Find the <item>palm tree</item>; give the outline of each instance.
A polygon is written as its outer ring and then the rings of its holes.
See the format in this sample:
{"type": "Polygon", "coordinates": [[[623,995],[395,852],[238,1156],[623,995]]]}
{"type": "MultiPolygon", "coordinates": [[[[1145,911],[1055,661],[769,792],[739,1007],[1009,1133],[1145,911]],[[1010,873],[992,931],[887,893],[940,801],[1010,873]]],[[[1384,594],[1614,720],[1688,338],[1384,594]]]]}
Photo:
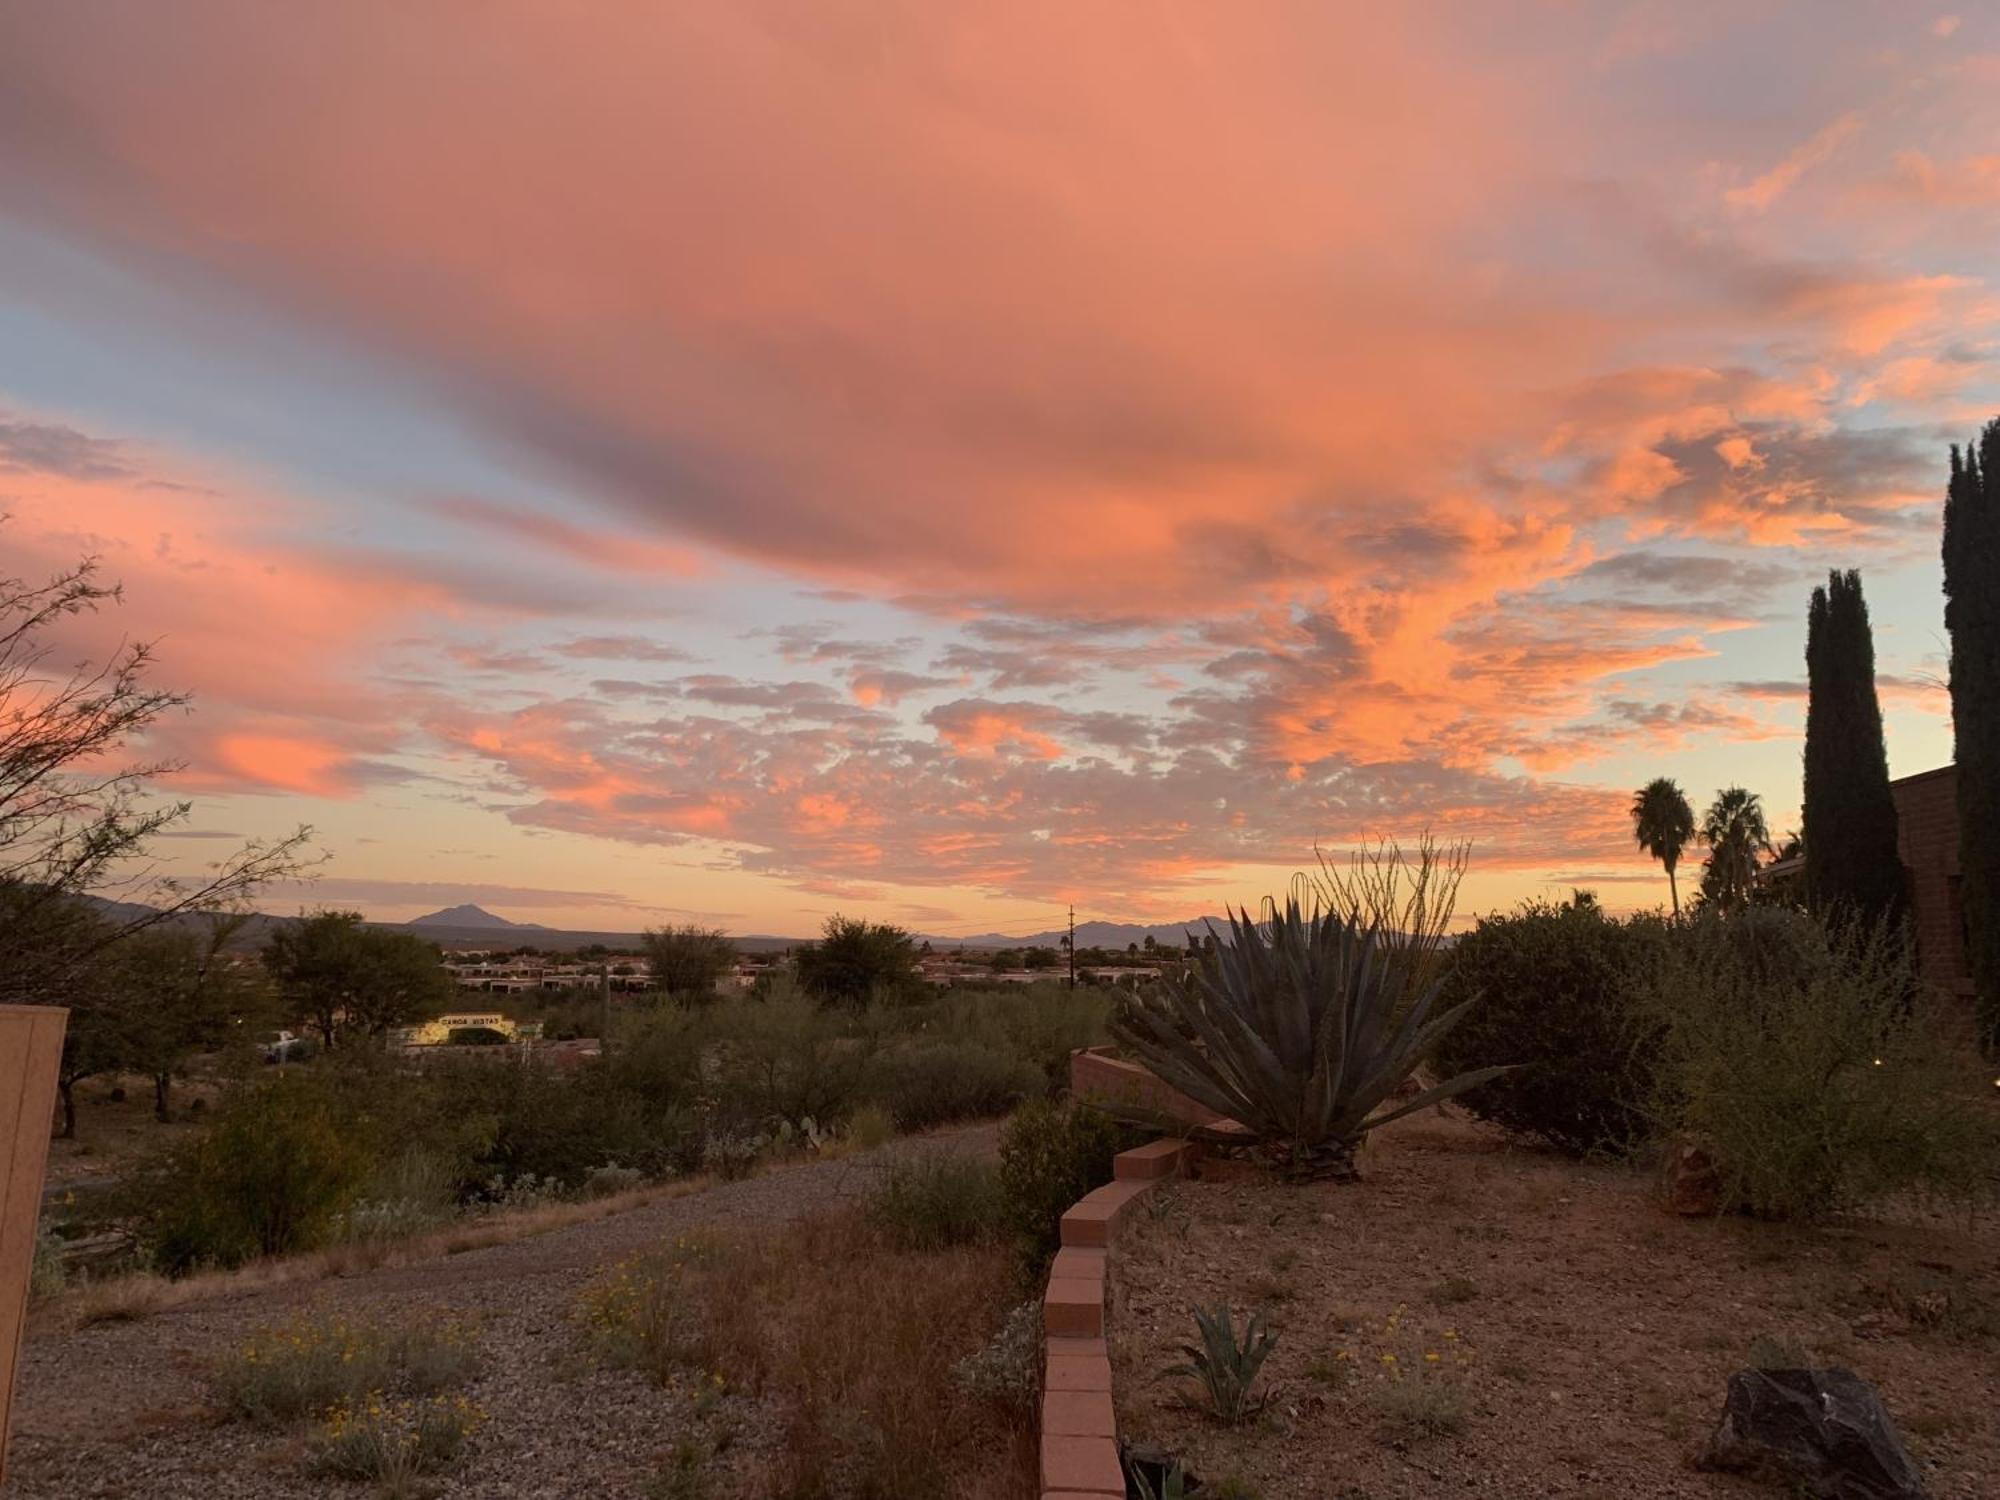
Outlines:
{"type": "Polygon", "coordinates": [[[1702,882],[1702,896],[1725,909],[1735,909],[1747,904],[1755,881],[1759,855],[1771,852],[1768,829],[1759,796],[1739,786],[1720,791],[1703,820],[1700,836],[1711,851],[1702,882]]]}
{"type": "Polygon", "coordinates": [[[1680,857],[1695,831],[1693,811],[1683,791],[1672,778],[1655,778],[1635,794],[1631,811],[1638,845],[1664,865],[1669,881],[1674,913],[1678,916],[1680,912],[1675,874],[1680,857]]]}

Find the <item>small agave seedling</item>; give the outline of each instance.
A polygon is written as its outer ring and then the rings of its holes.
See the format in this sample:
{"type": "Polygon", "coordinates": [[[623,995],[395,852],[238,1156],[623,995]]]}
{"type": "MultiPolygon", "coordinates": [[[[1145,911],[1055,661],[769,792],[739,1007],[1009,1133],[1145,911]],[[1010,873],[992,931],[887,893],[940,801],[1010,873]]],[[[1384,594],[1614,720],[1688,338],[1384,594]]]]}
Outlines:
{"type": "Polygon", "coordinates": [[[1187,1473],[1178,1463],[1174,1463],[1166,1471],[1157,1486],[1143,1469],[1133,1467],[1128,1470],[1128,1479],[1139,1500],[1186,1500],[1189,1494],[1187,1473]]]}
{"type": "Polygon", "coordinates": [[[1261,1310],[1252,1314],[1244,1327],[1242,1341],[1238,1342],[1229,1307],[1222,1303],[1212,1310],[1192,1309],[1202,1343],[1182,1346],[1189,1362],[1169,1368],[1167,1375],[1189,1377],[1198,1383],[1215,1415],[1225,1423],[1237,1423],[1261,1410],[1267,1397],[1252,1398],[1252,1390],[1263,1364],[1277,1343],[1277,1336],[1265,1328],[1261,1310]]]}
{"type": "Polygon", "coordinates": [[[1111,1022],[1112,1035],[1162,1081],[1283,1151],[1289,1173],[1296,1178],[1352,1178],[1354,1149],[1371,1129],[1454,1096],[1510,1070],[1496,1066],[1464,1073],[1376,1114],[1473,1002],[1432,1015],[1441,982],[1409,967],[1421,958],[1384,941],[1380,930],[1330,910],[1303,911],[1294,897],[1282,907],[1267,902],[1267,919],[1254,922],[1247,910],[1230,914],[1230,930],[1185,978],[1165,982],[1111,1022]]]}

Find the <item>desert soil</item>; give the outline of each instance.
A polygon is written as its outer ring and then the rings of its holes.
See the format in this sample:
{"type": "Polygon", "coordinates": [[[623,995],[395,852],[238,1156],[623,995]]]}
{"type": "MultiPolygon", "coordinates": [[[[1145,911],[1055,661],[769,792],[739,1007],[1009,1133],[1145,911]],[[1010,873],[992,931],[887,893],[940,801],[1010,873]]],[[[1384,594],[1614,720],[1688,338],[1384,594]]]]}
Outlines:
{"type": "MultiPolygon", "coordinates": [[[[579,1291],[624,1258],[699,1228],[770,1225],[850,1204],[872,1186],[876,1162],[858,1157],[789,1166],[507,1244],[330,1279],[243,1287],[129,1322],[68,1328],[57,1304],[31,1322],[22,1363],[4,1500],[107,1498],[366,1496],[368,1487],[307,1476],[303,1435],[267,1433],[221,1419],[207,1396],[207,1374],[216,1356],[256,1331],[307,1314],[389,1322],[423,1315],[464,1319],[476,1326],[483,1370],[465,1391],[489,1416],[466,1461],[426,1491],[443,1497],[642,1497],[683,1438],[733,1434],[713,1481],[716,1493],[754,1495],[758,1469],[778,1425],[750,1394],[698,1397],[694,1389],[662,1388],[631,1371],[604,1368],[584,1346],[575,1316],[579,1291]]],[[[991,1151],[996,1127],[984,1125],[893,1144],[887,1150],[991,1151]]]]}
{"type": "Polygon", "coordinates": [[[1198,1478],[1238,1478],[1264,1500],[1432,1500],[1443,1495],[1530,1498],[1751,1497],[1785,1492],[1695,1469],[1693,1461],[1719,1412],[1728,1375],[1745,1365],[1760,1335],[1862,1375],[1879,1388],[1938,1500],[2000,1496],[2000,1225],[1918,1214],[1811,1229],[1666,1215],[1647,1180],[1614,1166],[1583,1166],[1519,1146],[1470,1121],[1432,1114],[1391,1127],[1369,1146],[1360,1184],[1289,1187],[1258,1176],[1177,1184],[1149,1201],[1114,1251],[1111,1326],[1121,1431],[1177,1453],[1198,1478]],[[1260,1418],[1226,1428],[1183,1404],[1185,1382],[1163,1376],[1195,1334],[1191,1307],[1265,1308],[1279,1340],[1263,1374],[1274,1397],[1260,1418]],[[1446,1435],[1414,1435],[1385,1420],[1385,1387],[1396,1372],[1406,1381],[1456,1381],[1465,1400],[1462,1428],[1446,1435]]]}

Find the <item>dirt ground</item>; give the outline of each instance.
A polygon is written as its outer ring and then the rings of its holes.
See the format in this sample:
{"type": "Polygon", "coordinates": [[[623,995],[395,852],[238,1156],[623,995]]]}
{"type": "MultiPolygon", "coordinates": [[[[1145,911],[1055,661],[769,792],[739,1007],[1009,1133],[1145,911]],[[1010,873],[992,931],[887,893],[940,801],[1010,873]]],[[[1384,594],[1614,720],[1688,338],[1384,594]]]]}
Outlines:
{"type": "Polygon", "coordinates": [[[1393,1126],[1368,1145],[1361,1184],[1291,1187],[1260,1176],[1176,1184],[1150,1201],[1113,1252],[1112,1340],[1121,1431],[1177,1454],[1206,1482],[1235,1477],[1263,1500],[1408,1500],[1458,1494],[1499,1497],[1748,1497],[1782,1492],[1692,1467],[1721,1407],[1726,1381],[1761,1339],[1859,1373],[1879,1388],[1938,1500],[2000,1496],[2000,1225],[1919,1214],[1812,1229],[1672,1216],[1657,1207],[1652,1182],[1622,1167],[1581,1165],[1516,1145],[1475,1122],[1432,1114],[1393,1126]],[[1279,1337],[1263,1375],[1275,1397],[1258,1418],[1227,1428],[1184,1404],[1185,1382],[1162,1376],[1196,1333],[1189,1309],[1226,1300],[1241,1319],[1261,1306],[1279,1337]]]}
{"type": "Polygon", "coordinates": [[[174,1122],[162,1125],[154,1116],[154,1099],[151,1081],[131,1075],[88,1079],[77,1086],[78,1130],[74,1140],[51,1140],[46,1182],[51,1192],[78,1191],[110,1184],[130,1169],[133,1163],[176,1141],[190,1129],[190,1111],[199,1099],[205,1108],[213,1105],[219,1085],[207,1077],[177,1082],[170,1098],[174,1122]]]}

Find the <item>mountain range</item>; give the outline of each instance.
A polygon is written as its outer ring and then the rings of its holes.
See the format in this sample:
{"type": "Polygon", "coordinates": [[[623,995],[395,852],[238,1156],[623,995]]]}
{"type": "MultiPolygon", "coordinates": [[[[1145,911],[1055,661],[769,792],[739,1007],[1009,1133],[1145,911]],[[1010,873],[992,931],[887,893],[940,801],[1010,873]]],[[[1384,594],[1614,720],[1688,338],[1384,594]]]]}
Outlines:
{"type": "MultiPolygon", "coordinates": [[[[368,922],[370,927],[413,932],[447,947],[476,948],[509,938],[554,952],[596,945],[617,948],[636,947],[638,933],[556,929],[539,924],[510,921],[472,903],[462,903],[403,922],[368,922]]],[[[1134,944],[1142,947],[1149,935],[1159,947],[1184,948],[1188,931],[1202,933],[1208,920],[1224,926],[1222,918],[1195,918],[1183,923],[1150,925],[1089,921],[1076,925],[1078,948],[1122,949],[1134,944]]],[[[917,933],[912,935],[935,949],[1057,947],[1066,934],[1062,928],[1024,934],[983,933],[969,936],[917,933]]],[[[748,933],[734,939],[745,952],[770,952],[801,945],[811,938],[748,933]]],[[[249,919],[231,946],[250,948],[263,944],[273,924],[285,918],[258,913],[249,919]]],[[[99,901],[107,916],[121,922],[139,919],[151,909],[132,903],[99,901]]]]}

